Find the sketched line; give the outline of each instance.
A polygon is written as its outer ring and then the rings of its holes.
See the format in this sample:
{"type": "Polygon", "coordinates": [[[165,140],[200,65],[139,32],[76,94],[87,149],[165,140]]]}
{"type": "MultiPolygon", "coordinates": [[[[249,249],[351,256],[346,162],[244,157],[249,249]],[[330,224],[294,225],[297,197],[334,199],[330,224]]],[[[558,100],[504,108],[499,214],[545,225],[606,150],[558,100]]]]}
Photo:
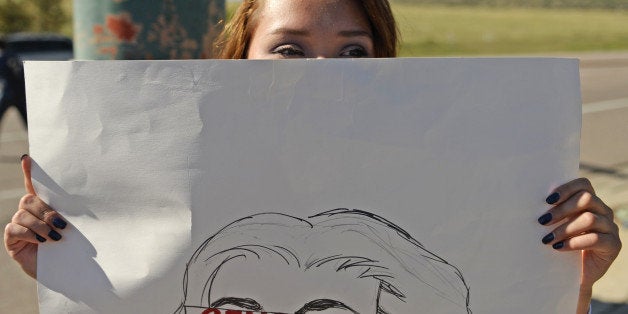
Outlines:
{"type": "MultiPolygon", "coordinates": [[[[425,247],[405,230],[386,218],[367,211],[356,209],[338,208],[319,213],[304,219],[282,213],[264,212],[241,218],[222,228],[203,242],[197,249],[187,263],[183,278],[183,300],[175,313],[186,313],[185,307],[200,305],[196,304],[189,305],[187,301],[200,302],[196,298],[189,300],[189,282],[192,266],[202,271],[210,271],[209,278],[193,272],[196,290],[201,290],[201,303],[211,304],[211,290],[216,276],[224,264],[236,258],[250,255],[260,259],[262,251],[280,255],[288,265],[293,257],[300,266],[300,256],[309,256],[304,263],[304,270],[334,262],[336,271],[346,270],[350,268],[362,268],[357,277],[362,278],[370,277],[379,281],[378,301],[380,292],[387,292],[405,304],[414,294],[410,293],[412,288],[404,283],[394,281],[400,276],[409,276],[434,290],[434,294],[471,314],[470,301],[470,287],[458,268],[425,247]],[[238,238],[246,235],[245,231],[252,226],[254,231],[272,230],[278,227],[291,229],[304,227],[307,232],[303,233],[303,244],[307,244],[311,233],[323,235],[338,229],[341,235],[345,233],[356,234],[382,250],[385,261],[380,261],[376,258],[347,254],[339,254],[323,255],[317,258],[311,248],[305,248],[302,252],[291,249],[294,244],[282,245],[263,242],[257,243],[247,243],[250,239],[242,239],[242,244],[238,238]],[[401,269],[396,273],[389,268],[391,264],[401,269]],[[427,270],[427,276],[420,275],[419,268],[427,270]],[[211,250],[211,245],[216,245],[217,253],[211,250]],[[214,258],[219,265],[211,266],[214,258]],[[464,302],[457,301],[458,297],[464,297],[464,302]],[[278,217],[288,218],[278,221],[278,217]],[[221,239],[228,242],[220,244],[221,239]],[[402,285],[396,288],[397,283],[402,285]]],[[[318,311],[331,306],[336,309],[338,300],[312,300],[313,309],[318,311]]],[[[251,233],[252,239],[265,239],[265,234],[251,233]]],[[[378,302],[377,314],[387,313],[378,302]]]]}

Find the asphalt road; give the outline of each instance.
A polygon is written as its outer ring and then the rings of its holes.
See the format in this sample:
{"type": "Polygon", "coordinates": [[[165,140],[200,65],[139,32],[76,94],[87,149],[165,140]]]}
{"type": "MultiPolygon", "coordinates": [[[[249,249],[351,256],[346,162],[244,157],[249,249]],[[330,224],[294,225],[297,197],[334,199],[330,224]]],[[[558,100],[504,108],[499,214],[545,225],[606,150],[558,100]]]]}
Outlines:
{"type": "MultiPolygon", "coordinates": [[[[605,195],[604,199],[628,213],[628,145],[628,53],[598,53],[566,56],[581,59],[581,83],[583,102],[583,135],[582,142],[583,174],[590,176],[594,184],[602,186],[597,192],[605,195]]],[[[3,227],[10,219],[23,192],[22,179],[18,161],[20,156],[28,151],[27,136],[15,111],[10,110],[0,123],[0,223],[3,227]]],[[[0,253],[0,313],[37,313],[37,298],[35,282],[24,274],[2,249],[0,253]]],[[[595,296],[600,302],[596,303],[596,313],[628,313],[628,254],[624,251],[621,256],[608,274],[596,288],[595,296]]],[[[622,231],[623,242],[628,244],[628,221],[622,231]]]]}

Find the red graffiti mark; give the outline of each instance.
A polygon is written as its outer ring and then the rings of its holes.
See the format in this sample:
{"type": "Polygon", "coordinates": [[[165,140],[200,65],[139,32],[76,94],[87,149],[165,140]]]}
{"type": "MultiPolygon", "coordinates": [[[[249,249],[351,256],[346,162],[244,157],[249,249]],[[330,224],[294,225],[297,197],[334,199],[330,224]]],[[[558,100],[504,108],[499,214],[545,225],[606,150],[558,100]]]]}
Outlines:
{"type": "Polygon", "coordinates": [[[127,13],[122,13],[117,15],[108,15],[106,18],[106,25],[109,31],[118,39],[122,41],[129,42],[135,41],[136,38],[141,29],[141,25],[133,23],[131,15],[127,13]]]}
{"type": "Polygon", "coordinates": [[[102,35],[104,33],[104,29],[102,25],[100,24],[95,24],[93,27],[93,33],[97,35],[102,35]]]}
{"type": "Polygon", "coordinates": [[[106,47],[100,47],[98,50],[99,54],[106,55],[110,55],[110,58],[114,60],[118,52],[118,48],[115,46],[108,46],[106,47]]]}

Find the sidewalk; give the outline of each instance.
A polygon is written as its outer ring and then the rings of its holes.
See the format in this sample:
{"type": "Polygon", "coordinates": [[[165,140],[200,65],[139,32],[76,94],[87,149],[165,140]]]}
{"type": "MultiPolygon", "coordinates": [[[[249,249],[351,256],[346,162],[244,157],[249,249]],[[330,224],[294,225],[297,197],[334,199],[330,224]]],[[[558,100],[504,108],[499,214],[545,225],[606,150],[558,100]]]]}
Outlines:
{"type": "Polygon", "coordinates": [[[604,277],[594,286],[594,298],[601,303],[594,303],[594,313],[602,313],[611,314],[628,313],[628,53],[624,52],[614,53],[595,53],[576,55],[581,61],[581,76],[583,99],[583,124],[581,142],[581,156],[580,175],[589,178],[592,182],[597,194],[615,211],[616,220],[620,226],[620,235],[623,245],[620,255],[604,277]]]}
{"type": "Polygon", "coordinates": [[[602,169],[602,168],[592,169],[585,166],[581,166],[580,175],[590,179],[595,187],[597,195],[601,197],[615,212],[616,220],[620,226],[620,237],[623,244],[623,248],[619,256],[607,273],[601,280],[597,282],[594,288],[594,299],[601,302],[596,305],[594,313],[602,313],[613,314],[628,313],[628,196],[628,163],[626,163],[615,167],[602,169]]]}
{"type": "Polygon", "coordinates": [[[599,196],[606,201],[609,206],[614,209],[617,221],[620,226],[620,237],[623,244],[623,248],[619,256],[604,277],[597,282],[594,288],[593,297],[596,302],[594,302],[594,313],[617,314],[623,314],[628,313],[628,200],[628,164],[618,168],[616,173],[607,173],[585,169],[581,169],[581,175],[590,178],[599,196]]]}
{"type": "MultiPolygon", "coordinates": [[[[27,137],[16,110],[12,107],[0,122],[0,222],[3,231],[6,223],[10,221],[20,198],[24,193],[23,181],[18,161],[21,155],[28,151],[27,137]]],[[[2,245],[0,252],[0,296],[0,313],[22,313],[27,314],[38,313],[36,282],[24,274],[15,262],[11,260],[2,245]]]]}

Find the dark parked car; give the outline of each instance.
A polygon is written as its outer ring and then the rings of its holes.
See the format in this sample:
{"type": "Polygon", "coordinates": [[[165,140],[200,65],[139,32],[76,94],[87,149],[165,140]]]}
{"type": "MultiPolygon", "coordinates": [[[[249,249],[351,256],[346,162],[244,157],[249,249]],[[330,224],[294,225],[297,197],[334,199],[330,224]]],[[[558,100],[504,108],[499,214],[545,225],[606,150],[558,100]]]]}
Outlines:
{"type": "Polygon", "coordinates": [[[0,120],[9,107],[15,106],[26,124],[26,105],[23,66],[22,62],[29,60],[68,60],[73,58],[73,48],[71,39],[57,34],[18,33],[5,36],[0,39],[0,87],[1,91],[0,98],[0,120]]]}
{"type": "Polygon", "coordinates": [[[73,58],[73,44],[70,38],[58,34],[38,33],[16,33],[5,36],[4,40],[6,44],[6,50],[17,54],[21,60],[68,60],[73,58]]]}

